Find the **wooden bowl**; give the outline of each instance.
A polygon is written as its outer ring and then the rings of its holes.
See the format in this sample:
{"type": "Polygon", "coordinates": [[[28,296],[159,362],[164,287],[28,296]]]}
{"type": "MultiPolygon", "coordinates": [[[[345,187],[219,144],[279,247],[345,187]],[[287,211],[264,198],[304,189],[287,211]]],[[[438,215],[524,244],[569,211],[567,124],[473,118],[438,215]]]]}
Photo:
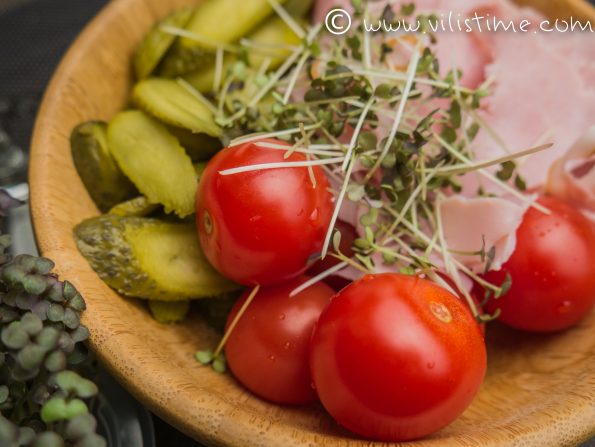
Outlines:
{"type": "MultiPolygon", "coordinates": [[[[360,440],[338,427],[319,405],[297,408],[287,408],[269,404],[249,394],[228,375],[220,375],[198,364],[193,357],[196,350],[214,346],[218,336],[195,315],[182,325],[164,326],[156,323],[139,303],[119,296],[101,281],[77,250],[72,235],[74,225],[99,213],[74,170],[68,140],[71,129],[79,122],[91,119],[108,119],[125,105],[132,80],[130,66],[131,53],[143,35],[155,21],[174,9],[193,2],[189,0],[118,0],[110,3],[83,32],[63,60],[50,85],[38,116],[32,147],[30,176],[32,213],[38,242],[42,253],[55,261],[57,272],[74,283],[85,297],[88,305],[83,321],[91,331],[90,345],[101,361],[129,391],[162,418],[196,439],[209,444],[235,446],[368,446],[372,443],[360,440]]],[[[425,440],[409,444],[415,446],[556,446],[577,444],[595,434],[595,312],[576,328],[559,335],[531,336],[496,327],[490,331],[489,372],[481,391],[469,409],[454,423],[425,440]]],[[[581,4],[582,13],[595,17],[592,10],[581,4]]],[[[547,6],[560,2],[536,1],[547,6]]],[[[567,0],[573,5],[580,4],[575,0],[567,0]]]]}

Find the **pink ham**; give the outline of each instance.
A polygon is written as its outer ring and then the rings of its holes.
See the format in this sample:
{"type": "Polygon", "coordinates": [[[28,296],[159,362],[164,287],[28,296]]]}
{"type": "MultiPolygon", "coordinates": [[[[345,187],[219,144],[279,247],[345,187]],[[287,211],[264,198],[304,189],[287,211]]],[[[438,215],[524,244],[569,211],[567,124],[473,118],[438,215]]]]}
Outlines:
{"type": "MultiPolygon", "coordinates": [[[[536,34],[522,35],[507,33],[498,36],[493,41],[495,61],[487,67],[487,75],[496,78],[492,94],[485,99],[482,116],[512,151],[528,148],[542,142],[553,142],[555,147],[519,161],[519,170],[530,188],[542,185],[546,179],[548,168],[554,160],[560,158],[575,139],[595,123],[595,92],[585,90],[583,80],[575,62],[575,58],[569,59],[567,55],[552,50],[550,35],[536,34]]],[[[478,159],[492,159],[507,152],[485,131],[479,134],[475,144],[475,152],[478,159]]]]}
{"type": "MultiPolygon", "coordinates": [[[[591,33],[537,33],[487,32],[458,33],[440,32],[435,49],[440,59],[442,75],[455,65],[463,70],[462,86],[476,87],[488,78],[493,79],[490,96],[485,99],[479,113],[504,143],[497,142],[487,131],[481,130],[473,145],[477,160],[495,159],[511,151],[521,150],[550,141],[555,145],[549,150],[518,160],[519,170],[530,188],[542,187],[547,180],[547,191],[574,203],[595,216],[595,127],[568,151],[578,136],[586,133],[595,123],[595,49],[591,33]]],[[[478,251],[485,237],[486,250],[494,246],[497,252],[492,267],[498,270],[514,251],[516,242],[515,233],[528,206],[502,198],[466,198],[453,196],[445,199],[442,208],[445,235],[450,248],[459,251],[478,251]]],[[[418,11],[446,12],[450,11],[471,17],[476,10],[481,15],[492,14],[504,20],[513,19],[517,23],[524,18],[536,25],[542,18],[533,11],[520,8],[506,0],[421,0],[416,2],[418,11]]],[[[314,19],[323,21],[327,11],[333,7],[351,8],[349,0],[317,0],[314,19]]],[[[456,258],[475,271],[481,271],[485,264],[476,256],[454,254],[456,258]]],[[[475,196],[480,177],[474,173],[463,178],[465,195],[475,196]]],[[[480,183],[486,191],[502,195],[502,190],[483,178],[480,183]]],[[[404,71],[407,58],[398,59],[398,54],[393,61],[397,69],[404,71]]],[[[392,123],[383,117],[380,134],[392,123]]],[[[387,2],[374,2],[371,7],[381,10],[387,2]]],[[[396,10],[409,1],[395,2],[396,10]]]]}
{"type": "MultiPolygon", "coordinates": [[[[461,85],[471,88],[479,86],[484,80],[484,66],[492,60],[489,51],[482,41],[474,37],[474,33],[448,32],[439,32],[438,41],[434,48],[441,63],[441,74],[446,75],[454,66],[462,69],[463,75],[460,81],[461,85]]],[[[416,2],[417,11],[429,13],[445,11],[445,20],[447,20],[449,11],[453,11],[456,21],[456,15],[460,13],[463,20],[466,16],[466,11],[476,7],[492,4],[495,0],[452,1],[438,0],[422,0],[416,2]]],[[[314,16],[315,22],[323,22],[328,11],[336,7],[342,8],[351,13],[353,9],[349,0],[318,0],[315,5],[314,16]]],[[[404,51],[397,49],[389,58],[394,66],[404,71],[409,57],[400,57],[404,51]]],[[[370,3],[370,10],[372,15],[380,13],[386,3],[382,2],[370,3]]],[[[408,3],[407,1],[395,2],[394,10],[400,9],[401,4],[408,3]]]]}
{"type": "Polygon", "coordinates": [[[453,257],[475,272],[483,272],[485,265],[480,256],[467,254],[477,252],[484,248],[486,253],[491,247],[495,247],[495,256],[492,263],[492,270],[499,270],[512,254],[516,245],[516,232],[529,205],[524,203],[520,205],[510,200],[502,198],[486,197],[466,198],[459,196],[452,196],[443,200],[440,209],[445,242],[453,257]]]}
{"type": "Polygon", "coordinates": [[[549,171],[546,187],[547,192],[569,202],[586,211],[589,217],[595,218],[595,125],[572,146],[563,157],[554,162],[549,171]]]}

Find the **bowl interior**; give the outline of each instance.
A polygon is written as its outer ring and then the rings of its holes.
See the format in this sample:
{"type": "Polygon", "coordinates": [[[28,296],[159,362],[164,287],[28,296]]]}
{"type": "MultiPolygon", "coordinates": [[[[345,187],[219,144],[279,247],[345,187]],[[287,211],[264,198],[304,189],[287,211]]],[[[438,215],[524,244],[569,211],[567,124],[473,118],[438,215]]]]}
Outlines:
{"type": "MultiPolygon", "coordinates": [[[[196,350],[214,346],[219,337],[195,314],[182,325],[164,326],[156,323],[139,303],[119,296],[100,280],[77,250],[71,231],[78,222],[99,214],[76,173],[71,159],[68,139],[71,129],[79,122],[92,119],[108,119],[126,104],[131,83],[130,56],[144,34],[156,20],[175,8],[196,2],[189,0],[119,0],[112,2],[85,30],[63,60],[47,92],[37,121],[32,148],[30,176],[32,210],[37,240],[42,254],[55,260],[57,272],[75,283],[89,304],[83,320],[91,332],[91,346],[105,365],[134,395],[160,416],[198,440],[219,445],[247,446],[294,445],[325,445],[362,446],[371,444],[357,439],[333,423],[319,405],[289,408],[271,405],[248,394],[228,375],[221,375],[199,365],[193,357],[196,350]]],[[[453,424],[429,438],[409,445],[428,446],[438,445],[477,446],[520,444],[550,446],[576,443],[595,433],[595,340],[595,318],[593,314],[574,329],[559,335],[543,336],[525,335],[496,326],[489,331],[489,373],[479,395],[469,409],[453,424]]]]}

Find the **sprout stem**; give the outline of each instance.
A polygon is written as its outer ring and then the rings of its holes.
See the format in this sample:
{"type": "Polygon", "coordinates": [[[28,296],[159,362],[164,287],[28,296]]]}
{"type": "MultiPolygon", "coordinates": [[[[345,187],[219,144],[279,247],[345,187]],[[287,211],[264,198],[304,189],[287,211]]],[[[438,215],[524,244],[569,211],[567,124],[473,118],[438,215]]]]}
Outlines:
{"type": "Polygon", "coordinates": [[[258,283],[252,290],[250,294],[245,301],[227,329],[224,335],[220,341],[213,355],[214,358],[218,357],[225,345],[229,337],[235,328],[237,324],[257,294],[260,289],[260,285],[258,283]]]}

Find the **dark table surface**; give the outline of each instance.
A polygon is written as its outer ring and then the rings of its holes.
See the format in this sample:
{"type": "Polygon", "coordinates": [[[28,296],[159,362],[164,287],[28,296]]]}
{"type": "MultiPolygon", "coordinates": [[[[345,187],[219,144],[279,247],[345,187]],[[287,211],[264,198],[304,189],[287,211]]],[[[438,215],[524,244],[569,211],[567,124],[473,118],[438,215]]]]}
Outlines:
{"type": "MultiPolygon", "coordinates": [[[[45,88],[57,64],[68,47],[84,25],[109,1],[106,0],[0,0],[0,132],[5,131],[16,145],[27,150],[30,140],[35,115],[45,88]]],[[[198,447],[199,444],[186,437],[157,417],[153,416],[157,447],[198,447]]],[[[584,445],[595,447],[595,442],[584,445]]]]}

